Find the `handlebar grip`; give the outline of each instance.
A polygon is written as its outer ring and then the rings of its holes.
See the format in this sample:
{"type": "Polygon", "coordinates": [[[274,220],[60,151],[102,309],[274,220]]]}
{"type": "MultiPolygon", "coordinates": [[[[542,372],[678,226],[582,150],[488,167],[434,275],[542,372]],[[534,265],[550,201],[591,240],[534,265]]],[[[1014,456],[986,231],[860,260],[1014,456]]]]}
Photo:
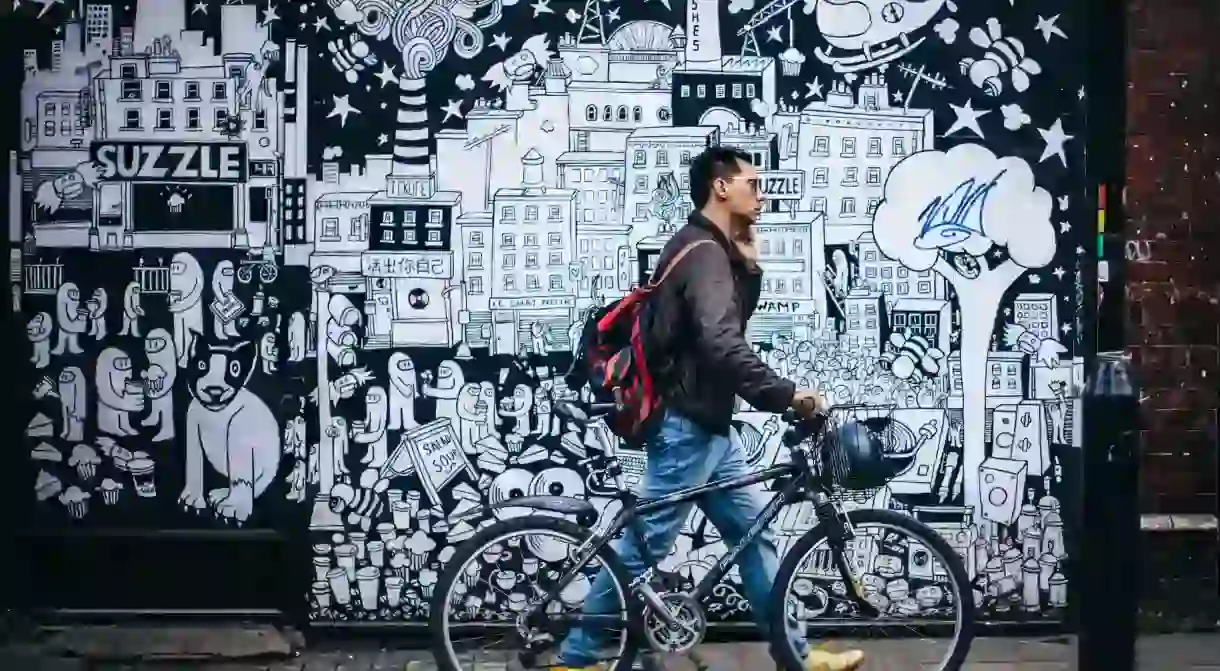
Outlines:
{"type": "Polygon", "coordinates": [[[596,416],[607,414],[617,409],[617,404],[612,402],[605,403],[588,403],[586,406],[586,410],[589,415],[596,416]]]}

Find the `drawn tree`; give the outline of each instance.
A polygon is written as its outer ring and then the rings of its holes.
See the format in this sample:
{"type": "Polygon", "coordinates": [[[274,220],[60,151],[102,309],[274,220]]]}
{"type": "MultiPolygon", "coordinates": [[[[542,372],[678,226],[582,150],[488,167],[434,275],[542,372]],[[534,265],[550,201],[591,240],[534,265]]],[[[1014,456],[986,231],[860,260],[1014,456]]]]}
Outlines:
{"type": "Polygon", "coordinates": [[[873,234],[882,253],[915,271],[934,270],[952,286],[958,298],[962,315],[959,347],[963,393],[963,438],[964,505],[971,506],[977,515],[981,510],[980,466],[985,458],[986,365],[996,317],[1006,291],[1028,269],[1045,267],[1053,258],[1057,243],[1051,221],[1052,198],[1046,190],[1037,186],[1027,163],[1016,157],[998,158],[983,145],[963,144],[946,151],[926,151],[912,154],[894,167],[887,180],[884,197],[873,218],[873,234]]]}

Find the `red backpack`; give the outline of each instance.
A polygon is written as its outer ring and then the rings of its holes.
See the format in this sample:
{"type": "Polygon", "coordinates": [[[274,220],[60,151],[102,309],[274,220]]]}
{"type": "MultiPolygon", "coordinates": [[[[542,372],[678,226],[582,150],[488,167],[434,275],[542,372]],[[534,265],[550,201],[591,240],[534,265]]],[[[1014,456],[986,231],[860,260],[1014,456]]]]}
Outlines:
{"type": "Polygon", "coordinates": [[[576,389],[588,383],[597,402],[617,404],[616,410],[607,416],[607,423],[614,434],[631,444],[641,443],[660,416],[661,397],[647,362],[645,336],[641,322],[648,299],[693,248],[711,240],[697,240],[684,246],[666,266],[661,274],[622,298],[593,313],[585,323],[571,368],[566,378],[569,388],[576,389]]]}

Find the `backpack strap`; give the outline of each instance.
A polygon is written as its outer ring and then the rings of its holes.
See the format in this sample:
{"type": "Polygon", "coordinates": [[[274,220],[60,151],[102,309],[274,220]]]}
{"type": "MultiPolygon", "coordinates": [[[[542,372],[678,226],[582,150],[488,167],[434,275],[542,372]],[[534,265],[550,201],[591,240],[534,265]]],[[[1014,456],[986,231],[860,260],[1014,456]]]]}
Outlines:
{"type": "Polygon", "coordinates": [[[650,281],[647,287],[650,291],[660,285],[668,277],[670,273],[683,259],[688,253],[698,246],[707,243],[712,243],[712,240],[703,239],[690,242],[681,249],[666,266],[659,277],[650,281]]]}

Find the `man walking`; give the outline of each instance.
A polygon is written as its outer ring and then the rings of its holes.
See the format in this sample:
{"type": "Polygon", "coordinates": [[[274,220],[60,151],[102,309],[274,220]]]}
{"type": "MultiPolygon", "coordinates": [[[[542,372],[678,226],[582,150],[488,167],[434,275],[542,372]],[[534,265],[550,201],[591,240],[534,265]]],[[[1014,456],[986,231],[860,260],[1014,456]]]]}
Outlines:
{"type": "MultiPolygon", "coordinates": [[[[757,410],[779,413],[791,408],[807,417],[823,407],[817,392],[802,390],[770,369],[745,340],[745,327],[759,300],[761,276],[752,228],[761,211],[759,178],[748,154],[728,147],[711,147],[692,160],[690,171],[691,197],[697,209],[663,249],[655,273],[660,273],[683,248],[696,241],[712,241],[692,247],[652,295],[647,309],[648,363],[662,384],[665,413],[648,445],[642,497],[656,498],[711,481],[751,473],[742,446],[730,438],[730,422],[738,395],[757,410]]],[[[760,484],[748,488],[710,493],[700,502],[705,514],[730,546],[736,544],[760,515],[768,500],[760,484]]],[[[740,575],[755,618],[766,636],[769,624],[768,599],[779,563],[773,532],[767,529],[740,554],[740,575]]],[[[667,556],[691,509],[688,503],[641,516],[642,534],[654,560],[667,556]]],[[[806,671],[849,671],[860,667],[865,656],[859,650],[837,653],[810,649],[797,622],[789,618],[788,635],[798,652],[804,652],[806,671]]],[[[583,670],[599,660],[602,636],[579,625],[573,628],[561,648],[562,664],[571,671],[583,670]]],[[[593,614],[614,610],[617,599],[610,576],[604,569],[593,584],[583,609],[593,614]]],[[[646,568],[634,533],[626,533],[616,550],[629,574],[639,576],[646,568]]]]}

